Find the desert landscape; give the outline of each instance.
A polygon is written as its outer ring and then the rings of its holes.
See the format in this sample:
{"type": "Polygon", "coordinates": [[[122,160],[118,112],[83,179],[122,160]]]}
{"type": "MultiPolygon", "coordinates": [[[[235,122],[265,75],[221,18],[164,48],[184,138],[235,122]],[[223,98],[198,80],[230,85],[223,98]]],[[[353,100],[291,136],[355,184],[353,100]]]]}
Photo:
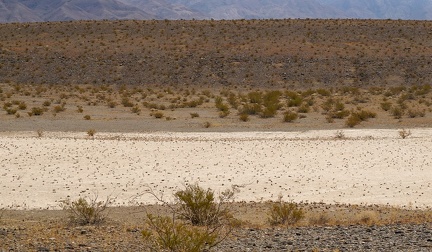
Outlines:
{"type": "Polygon", "coordinates": [[[0,159],[0,251],[153,251],[141,232],[148,227],[147,212],[169,216],[169,210],[155,195],[173,204],[175,193],[188,185],[197,183],[218,193],[236,187],[235,199],[227,204],[236,223],[232,232],[214,251],[429,251],[432,246],[432,201],[431,196],[432,97],[430,80],[430,23],[426,21],[313,20],[151,21],[86,21],[18,24],[1,24],[0,53],[0,159]],[[107,221],[96,225],[79,225],[69,222],[64,202],[81,198],[109,202],[107,221]],[[304,212],[303,218],[296,223],[277,225],[269,223],[269,212],[280,195],[285,203],[292,203],[304,212]]]}

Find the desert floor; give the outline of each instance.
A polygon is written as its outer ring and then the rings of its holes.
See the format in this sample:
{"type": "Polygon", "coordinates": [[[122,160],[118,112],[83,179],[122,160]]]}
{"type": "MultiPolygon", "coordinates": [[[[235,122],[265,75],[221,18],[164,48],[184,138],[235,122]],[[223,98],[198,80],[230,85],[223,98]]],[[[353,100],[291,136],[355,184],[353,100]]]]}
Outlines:
{"type": "Polygon", "coordinates": [[[423,208],[432,206],[432,199],[427,196],[432,194],[432,175],[429,170],[432,160],[430,149],[432,145],[432,129],[410,129],[412,135],[405,139],[400,138],[398,129],[317,130],[298,132],[244,132],[214,133],[208,132],[97,133],[92,138],[85,132],[44,132],[40,138],[35,132],[1,132],[0,137],[1,169],[0,180],[2,188],[0,192],[0,207],[23,209],[58,209],[61,200],[83,197],[113,198],[114,205],[121,206],[155,203],[155,198],[146,192],[150,189],[169,200],[170,195],[187,183],[198,183],[202,186],[221,191],[232,186],[238,186],[237,201],[260,202],[277,199],[280,193],[285,199],[300,202],[321,202],[331,204],[374,204],[404,207],[418,207],[423,208]],[[343,136],[336,137],[338,132],[343,136]]]}

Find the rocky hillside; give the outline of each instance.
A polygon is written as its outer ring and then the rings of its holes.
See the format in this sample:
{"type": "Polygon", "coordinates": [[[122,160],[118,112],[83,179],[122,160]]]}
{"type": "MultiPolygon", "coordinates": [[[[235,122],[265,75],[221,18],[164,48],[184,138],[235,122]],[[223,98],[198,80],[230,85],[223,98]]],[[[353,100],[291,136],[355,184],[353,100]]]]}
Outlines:
{"type": "Polygon", "coordinates": [[[415,84],[427,84],[432,78],[431,64],[432,46],[432,23],[424,21],[318,20],[283,20],[191,21],[85,21],[46,23],[4,24],[0,26],[0,82],[70,84],[152,84],[197,85],[297,86],[302,87],[327,86],[363,86],[415,84]]]}

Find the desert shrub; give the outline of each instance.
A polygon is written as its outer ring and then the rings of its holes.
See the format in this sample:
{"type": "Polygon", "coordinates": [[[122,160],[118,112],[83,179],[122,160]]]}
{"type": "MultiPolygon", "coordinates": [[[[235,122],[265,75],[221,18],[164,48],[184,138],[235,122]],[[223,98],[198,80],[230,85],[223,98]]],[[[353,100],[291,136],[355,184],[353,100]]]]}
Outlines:
{"type": "Polygon", "coordinates": [[[94,129],[90,129],[87,131],[87,135],[92,137],[96,134],[96,130],[94,129]]]}
{"type": "Polygon", "coordinates": [[[83,111],[84,111],[82,106],[78,105],[77,108],[77,112],[79,113],[83,113],[83,111]]]}
{"type": "Polygon", "coordinates": [[[382,102],[380,105],[383,110],[385,111],[389,111],[392,107],[392,103],[390,102],[382,102]]]}
{"type": "Polygon", "coordinates": [[[210,122],[206,121],[206,123],[205,121],[203,125],[204,127],[205,128],[210,128],[212,124],[210,122]]]}
{"type": "Polygon", "coordinates": [[[424,110],[416,109],[409,109],[407,112],[408,116],[411,118],[419,117],[423,117],[425,116],[425,112],[424,110]]]}
{"type": "Polygon", "coordinates": [[[244,122],[250,121],[249,120],[249,115],[245,113],[241,113],[243,114],[240,114],[239,119],[244,122]]]}
{"type": "Polygon", "coordinates": [[[18,109],[20,110],[24,110],[27,109],[27,106],[25,102],[20,102],[18,105],[18,109]]]}
{"type": "Polygon", "coordinates": [[[261,92],[257,91],[252,91],[254,92],[249,92],[247,96],[248,96],[249,102],[252,103],[261,104],[263,100],[263,94],[261,92]]]}
{"type": "Polygon", "coordinates": [[[391,115],[396,119],[401,119],[405,112],[403,108],[400,106],[396,106],[391,109],[391,115]]]}
{"type": "Polygon", "coordinates": [[[412,134],[410,130],[402,129],[403,130],[399,130],[398,133],[401,138],[404,139],[410,136],[412,135],[410,134],[412,134]]]}
{"type": "Polygon", "coordinates": [[[5,110],[8,115],[13,115],[17,113],[17,109],[13,108],[6,108],[5,110]]]}
{"type": "Polygon", "coordinates": [[[325,89],[317,89],[316,92],[317,93],[322,96],[330,96],[331,94],[331,92],[329,90],[325,89]]]}
{"type": "Polygon", "coordinates": [[[230,104],[232,108],[237,109],[239,104],[237,100],[237,96],[234,93],[230,93],[227,100],[228,100],[229,105],[230,104]]]}
{"type": "Polygon", "coordinates": [[[64,105],[56,105],[53,109],[54,112],[57,113],[67,110],[66,109],[64,105]]]}
{"type": "Polygon", "coordinates": [[[83,118],[86,120],[91,120],[91,116],[89,115],[85,115],[83,118]]]}
{"type": "Polygon", "coordinates": [[[300,106],[303,102],[302,96],[298,95],[294,97],[289,99],[287,102],[287,106],[290,107],[296,107],[300,106]]]}
{"type": "Polygon", "coordinates": [[[241,109],[240,112],[241,114],[256,115],[262,111],[262,108],[260,104],[244,104],[241,109]]]}
{"type": "Polygon", "coordinates": [[[376,113],[371,111],[365,110],[362,110],[354,112],[351,114],[357,117],[362,121],[366,121],[371,118],[375,118],[376,117],[376,113]]]}
{"type": "Polygon", "coordinates": [[[98,201],[97,195],[94,199],[79,198],[78,200],[72,201],[69,199],[61,201],[60,206],[68,213],[68,217],[71,223],[80,225],[99,224],[103,223],[105,221],[108,214],[106,210],[111,203],[111,199],[109,197],[104,201],[98,201]]]}
{"type": "Polygon", "coordinates": [[[358,224],[367,225],[369,226],[374,225],[379,223],[379,215],[377,212],[373,211],[365,211],[356,215],[355,219],[358,224]]]}
{"type": "Polygon", "coordinates": [[[51,101],[47,100],[45,101],[44,101],[42,105],[45,107],[49,107],[51,105],[51,101]]]}
{"type": "Polygon", "coordinates": [[[288,203],[282,201],[282,196],[279,196],[278,201],[272,204],[268,214],[269,215],[268,220],[271,225],[291,225],[295,224],[304,218],[304,212],[296,203],[292,202],[288,203]]]}
{"type": "Polygon", "coordinates": [[[210,189],[205,189],[196,184],[188,184],[183,190],[177,191],[174,195],[176,201],[179,205],[178,213],[180,218],[189,222],[193,225],[206,226],[218,224],[229,217],[228,207],[223,205],[234,197],[235,190],[226,190],[219,195],[218,200],[216,200],[214,191],[210,189]]]}
{"type": "Polygon", "coordinates": [[[142,111],[141,110],[138,105],[136,105],[132,107],[131,110],[132,113],[138,114],[142,111]]]}
{"type": "Polygon", "coordinates": [[[149,242],[152,249],[157,250],[180,251],[201,252],[208,248],[214,247],[218,241],[218,237],[216,233],[210,233],[204,228],[191,226],[179,221],[173,220],[168,217],[155,216],[148,214],[146,222],[149,228],[142,231],[143,237],[149,242]]]}
{"type": "Polygon", "coordinates": [[[114,101],[108,101],[107,104],[108,107],[111,108],[115,108],[117,105],[118,104],[114,101]]]}
{"type": "Polygon", "coordinates": [[[351,128],[352,128],[361,123],[362,120],[355,114],[353,114],[347,118],[345,122],[345,125],[351,128]]]}
{"type": "Polygon", "coordinates": [[[195,112],[196,113],[190,113],[191,117],[191,118],[195,118],[199,117],[199,114],[195,112]]]}
{"type": "Polygon", "coordinates": [[[219,113],[219,117],[221,118],[224,118],[228,116],[230,113],[230,111],[228,110],[224,111],[220,111],[219,113]]]}
{"type": "Polygon", "coordinates": [[[132,107],[134,106],[133,101],[132,103],[128,97],[123,97],[121,101],[121,104],[125,107],[132,107]]]}
{"type": "Polygon", "coordinates": [[[280,102],[279,104],[279,99],[281,95],[281,91],[268,91],[263,97],[263,103],[264,109],[262,110],[261,117],[264,118],[268,118],[273,117],[276,115],[277,111],[281,106],[280,102]]]}
{"type": "Polygon", "coordinates": [[[335,135],[335,139],[344,139],[346,138],[344,132],[340,130],[336,131],[335,135]]]}
{"type": "Polygon", "coordinates": [[[160,119],[164,117],[164,113],[159,111],[155,111],[157,112],[152,113],[152,117],[153,116],[158,119],[160,119]]]}
{"type": "Polygon", "coordinates": [[[328,214],[326,213],[318,213],[320,214],[312,215],[308,220],[309,224],[312,225],[323,226],[328,224],[332,221],[328,214]]]}
{"type": "Polygon", "coordinates": [[[39,116],[43,114],[44,113],[44,109],[43,109],[39,107],[33,107],[29,113],[29,116],[31,112],[31,116],[32,115],[39,116]]]}
{"type": "Polygon", "coordinates": [[[235,187],[222,192],[217,198],[211,189],[205,189],[196,184],[191,185],[186,185],[184,189],[174,193],[175,201],[174,205],[164,201],[151,191],[149,192],[161,203],[169,208],[171,213],[171,217],[155,216],[148,213],[146,223],[148,228],[142,231],[142,235],[148,242],[153,250],[184,251],[206,251],[216,246],[220,243],[232,232],[233,220],[228,207],[225,203],[233,198],[236,191],[235,187]]]}
{"type": "Polygon", "coordinates": [[[40,129],[36,131],[38,137],[42,137],[44,133],[43,130],[40,129]]]}
{"type": "Polygon", "coordinates": [[[299,107],[298,108],[297,112],[300,113],[309,113],[310,109],[310,106],[308,104],[304,104],[299,107]]]}
{"type": "Polygon", "coordinates": [[[294,112],[290,111],[288,111],[284,113],[283,122],[292,122],[298,118],[298,114],[294,112]]]}

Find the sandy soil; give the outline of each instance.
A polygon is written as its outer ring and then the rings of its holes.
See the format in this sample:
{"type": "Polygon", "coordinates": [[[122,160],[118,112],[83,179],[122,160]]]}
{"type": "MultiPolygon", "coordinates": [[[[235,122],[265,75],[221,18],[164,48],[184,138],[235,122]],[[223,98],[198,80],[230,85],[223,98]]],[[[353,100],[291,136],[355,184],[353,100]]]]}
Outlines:
{"type": "Polygon", "coordinates": [[[432,160],[430,149],[432,145],[432,129],[411,129],[412,136],[403,140],[396,129],[364,129],[360,130],[342,130],[345,138],[337,139],[335,130],[322,130],[298,132],[239,132],[221,133],[211,132],[191,133],[169,132],[147,133],[97,133],[95,137],[90,137],[84,132],[44,132],[43,137],[37,137],[35,132],[0,132],[0,155],[1,161],[0,184],[0,208],[37,209],[57,209],[61,200],[83,196],[104,198],[108,196],[115,198],[115,205],[126,206],[142,203],[154,203],[155,199],[145,192],[148,188],[165,195],[165,199],[184,184],[196,182],[219,191],[234,185],[241,186],[236,201],[257,202],[275,199],[281,193],[285,200],[293,200],[297,202],[315,202],[425,207],[432,206],[431,192],[432,175],[429,170],[432,160]]]}

